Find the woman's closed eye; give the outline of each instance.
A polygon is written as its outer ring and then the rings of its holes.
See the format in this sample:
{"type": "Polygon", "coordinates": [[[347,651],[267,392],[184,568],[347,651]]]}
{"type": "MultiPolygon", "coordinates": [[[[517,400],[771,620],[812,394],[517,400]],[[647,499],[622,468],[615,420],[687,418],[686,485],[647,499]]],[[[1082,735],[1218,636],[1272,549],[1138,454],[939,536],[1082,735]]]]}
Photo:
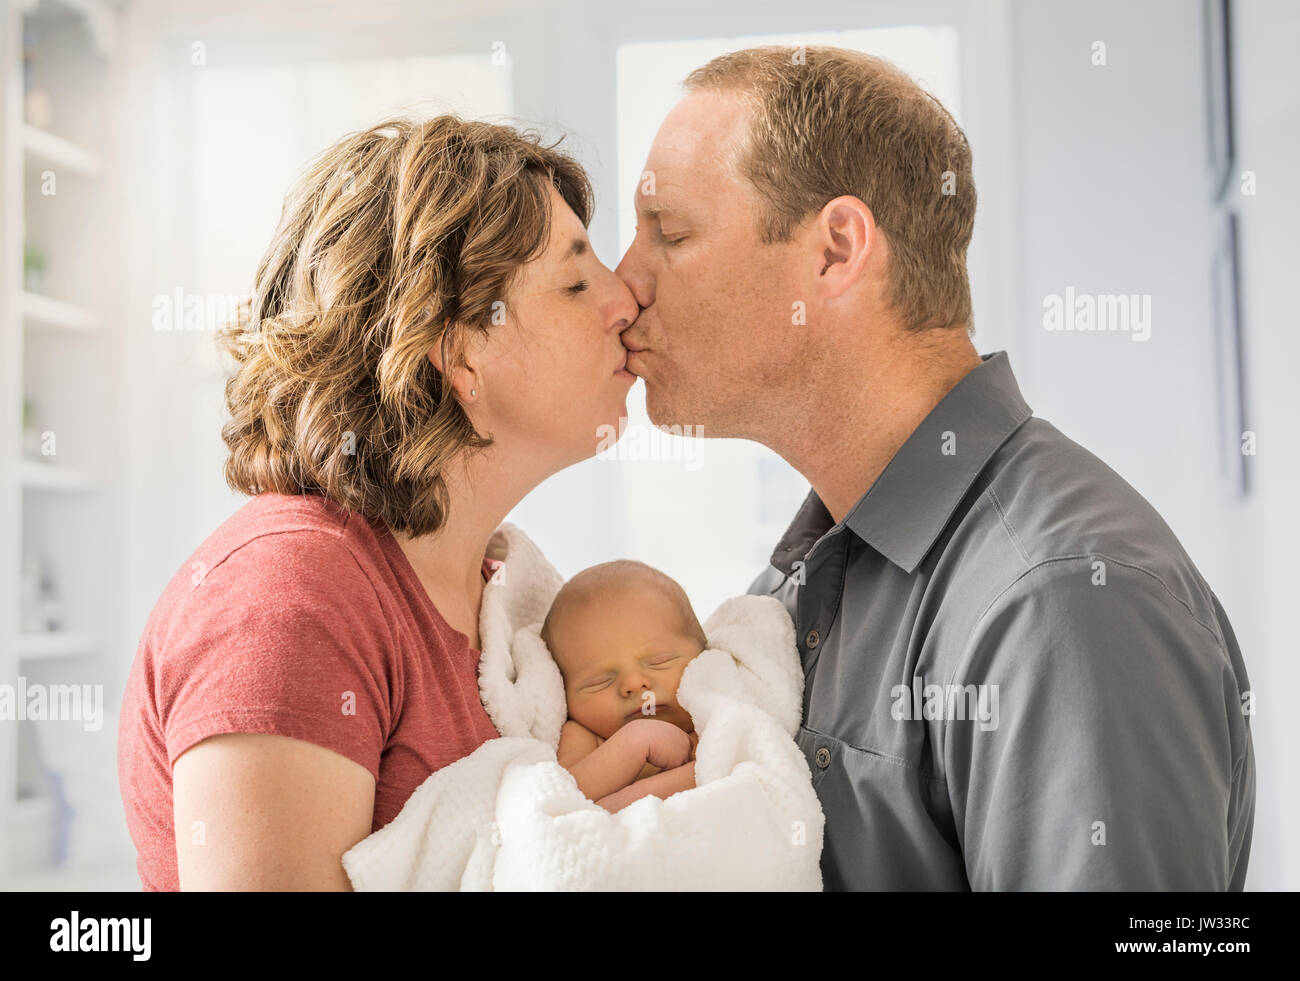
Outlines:
{"type": "Polygon", "coordinates": [[[575,296],[587,290],[589,285],[587,281],[582,280],[566,288],[566,290],[569,294],[575,296]]]}

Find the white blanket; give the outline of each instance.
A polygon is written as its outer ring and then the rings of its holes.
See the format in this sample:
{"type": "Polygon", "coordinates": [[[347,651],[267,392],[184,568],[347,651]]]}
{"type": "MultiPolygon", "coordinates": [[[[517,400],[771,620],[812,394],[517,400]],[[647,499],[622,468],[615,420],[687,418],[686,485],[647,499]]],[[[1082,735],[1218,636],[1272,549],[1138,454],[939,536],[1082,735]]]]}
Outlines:
{"type": "Polygon", "coordinates": [[[563,680],[540,635],[541,622],[563,580],[530,539],[507,522],[495,534],[489,554],[505,561],[485,590],[481,613],[480,689],[485,707],[501,736],[427,778],[392,822],[345,853],[344,866],[356,890],[819,890],[823,816],[805,759],[793,739],[801,719],[803,678],[789,615],[775,597],[744,596],[726,600],[703,625],[709,644],[683,671],[677,698],[693,719],[697,733],[696,787],[664,799],[645,797],[612,815],[583,796],[570,773],[556,762],[556,750],[566,714],[563,680]]]}

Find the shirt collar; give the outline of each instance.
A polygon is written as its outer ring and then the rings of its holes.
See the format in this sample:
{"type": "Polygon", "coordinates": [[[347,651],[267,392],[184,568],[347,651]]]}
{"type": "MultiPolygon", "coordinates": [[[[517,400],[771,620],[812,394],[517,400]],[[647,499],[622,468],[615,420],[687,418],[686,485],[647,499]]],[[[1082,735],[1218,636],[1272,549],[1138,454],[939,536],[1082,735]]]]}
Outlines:
{"type": "MultiPolygon", "coordinates": [[[[980,365],[970,371],[923,420],[904,443],[874,483],[841,522],[905,573],[912,573],[937,540],[963,497],[996,451],[1033,414],[1021,395],[1005,351],[982,356],[980,365]]],[[[834,525],[830,515],[815,491],[810,492],[771,556],[772,565],[789,576],[794,565],[834,525]]]]}

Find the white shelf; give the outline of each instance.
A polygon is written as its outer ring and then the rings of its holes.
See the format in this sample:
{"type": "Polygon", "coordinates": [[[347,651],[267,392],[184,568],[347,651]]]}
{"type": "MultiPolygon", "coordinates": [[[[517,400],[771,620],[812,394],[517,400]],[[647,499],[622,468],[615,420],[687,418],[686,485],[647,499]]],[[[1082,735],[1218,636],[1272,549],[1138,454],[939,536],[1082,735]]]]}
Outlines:
{"type": "Polygon", "coordinates": [[[95,490],[99,484],[98,478],[90,472],[53,463],[49,463],[28,459],[21,459],[16,468],[22,488],[73,492],[95,490]]]}
{"type": "Polygon", "coordinates": [[[19,657],[26,660],[47,660],[68,657],[83,656],[97,652],[100,646],[100,638],[95,634],[84,632],[51,631],[43,633],[19,633],[14,640],[14,649],[19,657]]]}
{"type": "MultiPolygon", "coordinates": [[[[116,506],[118,461],[85,456],[29,457],[23,453],[23,395],[57,416],[60,444],[93,448],[121,425],[117,403],[104,398],[103,381],[120,373],[122,339],[117,309],[127,264],[119,233],[129,212],[117,153],[129,87],[125,64],[111,50],[122,21],[121,3],[109,0],[0,0],[0,129],[11,138],[0,142],[0,293],[5,321],[0,324],[0,440],[6,449],[0,451],[0,678],[102,660],[118,633],[123,583],[100,583],[89,575],[103,565],[115,532],[95,541],[101,503],[116,506]],[[69,630],[20,632],[24,549],[33,548],[56,577],[56,591],[67,598],[69,630]],[[51,278],[50,288],[60,299],[24,288],[24,256],[29,243],[48,255],[51,268],[67,278],[65,291],[51,278]],[[48,129],[25,117],[24,49],[34,50],[35,84],[48,96],[53,122],[48,129]],[[33,197],[34,183],[47,169],[59,177],[58,200],[33,197]]],[[[18,726],[0,724],[0,889],[140,888],[131,868],[98,851],[103,795],[93,781],[113,778],[106,767],[67,770],[66,799],[92,802],[69,818],[68,856],[77,856],[78,843],[88,857],[74,867],[54,865],[59,804],[49,799],[15,800],[20,771],[18,726]]],[[[46,761],[84,749],[52,726],[41,752],[46,761]]],[[[112,747],[112,734],[99,733],[95,747],[112,747]]]]}
{"type": "Polygon", "coordinates": [[[60,328],[77,331],[94,331],[100,327],[100,319],[96,313],[85,308],[38,294],[25,291],[20,294],[19,303],[20,312],[26,323],[47,327],[60,328]]]}
{"type": "Polygon", "coordinates": [[[54,165],[84,176],[95,177],[102,173],[102,162],[97,155],[71,142],[30,124],[24,124],[22,128],[22,139],[25,155],[34,162],[54,165]]]}

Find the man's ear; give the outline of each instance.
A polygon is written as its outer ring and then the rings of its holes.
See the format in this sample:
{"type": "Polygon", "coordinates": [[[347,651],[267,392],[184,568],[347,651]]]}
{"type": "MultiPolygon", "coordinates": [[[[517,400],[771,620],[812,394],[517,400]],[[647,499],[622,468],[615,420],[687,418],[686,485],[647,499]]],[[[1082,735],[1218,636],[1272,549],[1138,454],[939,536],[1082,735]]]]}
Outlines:
{"type": "Polygon", "coordinates": [[[454,355],[454,348],[449,339],[444,352],[444,344],[435,345],[428,352],[427,357],[440,374],[449,382],[459,400],[466,404],[476,401],[481,397],[483,389],[481,376],[475,366],[477,358],[475,352],[479,349],[475,343],[479,332],[470,330],[459,356],[454,355]],[[444,365],[451,359],[451,370],[444,365]]]}
{"type": "Polygon", "coordinates": [[[845,195],[831,200],[823,207],[814,220],[812,230],[812,242],[817,251],[815,281],[827,298],[837,298],[857,283],[862,277],[869,258],[878,241],[878,233],[871,210],[857,197],[845,195]]]}

